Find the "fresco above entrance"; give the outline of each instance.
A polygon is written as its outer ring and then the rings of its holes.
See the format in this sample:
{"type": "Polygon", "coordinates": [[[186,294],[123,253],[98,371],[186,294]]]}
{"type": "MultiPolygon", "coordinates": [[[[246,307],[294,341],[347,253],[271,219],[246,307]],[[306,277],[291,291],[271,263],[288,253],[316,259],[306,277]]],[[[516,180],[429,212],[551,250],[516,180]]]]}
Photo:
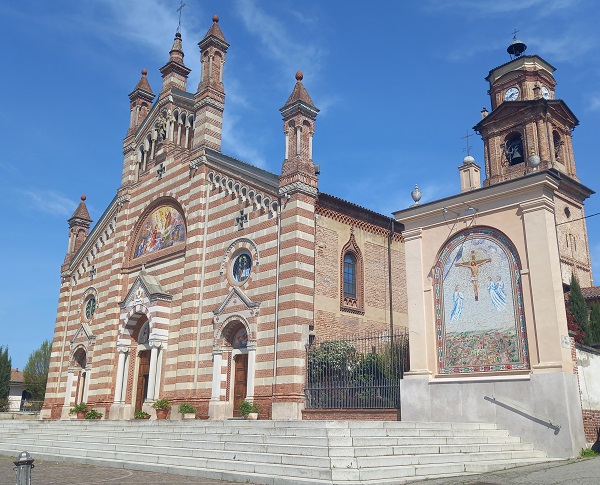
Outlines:
{"type": "Polygon", "coordinates": [[[435,267],[434,282],[436,317],[437,347],[439,372],[443,374],[509,371],[529,369],[529,362],[523,306],[519,259],[514,246],[503,234],[490,228],[477,228],[461,232],[452,238],[441,251],[435,267]]]}
{"type": "Polygon", "coordinates": [[[185,240],[185,227],[182,215],[173,207],[165,205],[157,208],[143,222],[141,231],[136,243],[134,257],[135,258],[167,248],[185,240]]]}

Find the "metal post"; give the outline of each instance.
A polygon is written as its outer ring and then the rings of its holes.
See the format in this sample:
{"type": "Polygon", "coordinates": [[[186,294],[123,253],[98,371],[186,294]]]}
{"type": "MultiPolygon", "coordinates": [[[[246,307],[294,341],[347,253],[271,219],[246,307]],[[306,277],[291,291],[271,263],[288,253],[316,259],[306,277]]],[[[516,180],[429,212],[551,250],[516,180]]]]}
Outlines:
{"type": "Polygon", "coordinates": [[[31,485],[31,471],[34,467],[33,463],[34,460],[27,451],[23,451],[18,455],[17,459],[14,463],[15,466],[14,469],[16,473],[16,485],[31,485]]]}

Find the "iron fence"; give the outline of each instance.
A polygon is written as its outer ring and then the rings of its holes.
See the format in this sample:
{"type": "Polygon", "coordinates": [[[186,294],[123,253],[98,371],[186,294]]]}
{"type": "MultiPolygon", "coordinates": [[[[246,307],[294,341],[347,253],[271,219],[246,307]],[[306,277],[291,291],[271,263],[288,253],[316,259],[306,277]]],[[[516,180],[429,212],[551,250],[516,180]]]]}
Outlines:
{"type": "Polygon", "coordinates": [[[408,369],[408,331],[404,328],[393,333],[375,333],[332,340],[319,341],[315,339],[307,348],[307,385],[305,390],[306,408],[367,409],[387,409],[400,407],[400,384],[404,371],[408,369]]]}

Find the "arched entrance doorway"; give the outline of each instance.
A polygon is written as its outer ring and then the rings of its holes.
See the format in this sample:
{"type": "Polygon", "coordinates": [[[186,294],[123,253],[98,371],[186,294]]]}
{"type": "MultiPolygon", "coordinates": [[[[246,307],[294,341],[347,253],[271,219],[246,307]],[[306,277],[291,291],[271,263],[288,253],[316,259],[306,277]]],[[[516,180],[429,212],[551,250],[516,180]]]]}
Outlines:
{"type": "Polygon", "coordinates": [[[144,403],[149,397],[148,391],[149,389],[151,352],[149,348],[149,322],[145,316],[141,316],[136,326],[139,328],[136,338],[137,344],[136,380],[134,407],[135,411],[141,411],[144,403]]]}
{"type": "Polygon", "coordinates": [[[233,416],[240,417],[239,407],[240,403],[247,397],[248,385],[248,348],[247,350],[248,336],[247,331],[245,327],[242,323],[238,323],[234,325],[226,337],[228,344],[232,346],[233,374],[233,416]]]}
{"type": "Polygon", "coordinates": [[[87,401],[87,374],[86,370],[87,362],[87,354],[84,348],[79,347],[75,352],[73,356],[73,359],[76,370],[74,371],[76,380],[75,395],[75,405],[87,401]]]}

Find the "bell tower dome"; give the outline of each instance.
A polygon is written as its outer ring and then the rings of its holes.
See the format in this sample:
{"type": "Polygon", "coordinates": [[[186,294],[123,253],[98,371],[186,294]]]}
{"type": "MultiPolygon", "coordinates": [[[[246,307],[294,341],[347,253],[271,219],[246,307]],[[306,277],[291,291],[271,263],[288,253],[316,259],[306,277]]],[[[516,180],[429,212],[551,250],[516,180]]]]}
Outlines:
{"type": "Polygon", "coordinates": [[[486,178],[483,184],[486,186],[523,176],[534,170],[555,169],[577,180],[571,139],[573,130],[579,122],[565,102],[555,96],[556,81],[553,76],[555,68],[537,55],[525,55],[526,45],[515,37],[507,49],[510,61],[491,70],[486,78],[489,83],[489,92],[492,110],[488,113],[485,108],[482,112],[482,120],[473,128],[481,135],[484,142],[484,153],[486,178]]]}

